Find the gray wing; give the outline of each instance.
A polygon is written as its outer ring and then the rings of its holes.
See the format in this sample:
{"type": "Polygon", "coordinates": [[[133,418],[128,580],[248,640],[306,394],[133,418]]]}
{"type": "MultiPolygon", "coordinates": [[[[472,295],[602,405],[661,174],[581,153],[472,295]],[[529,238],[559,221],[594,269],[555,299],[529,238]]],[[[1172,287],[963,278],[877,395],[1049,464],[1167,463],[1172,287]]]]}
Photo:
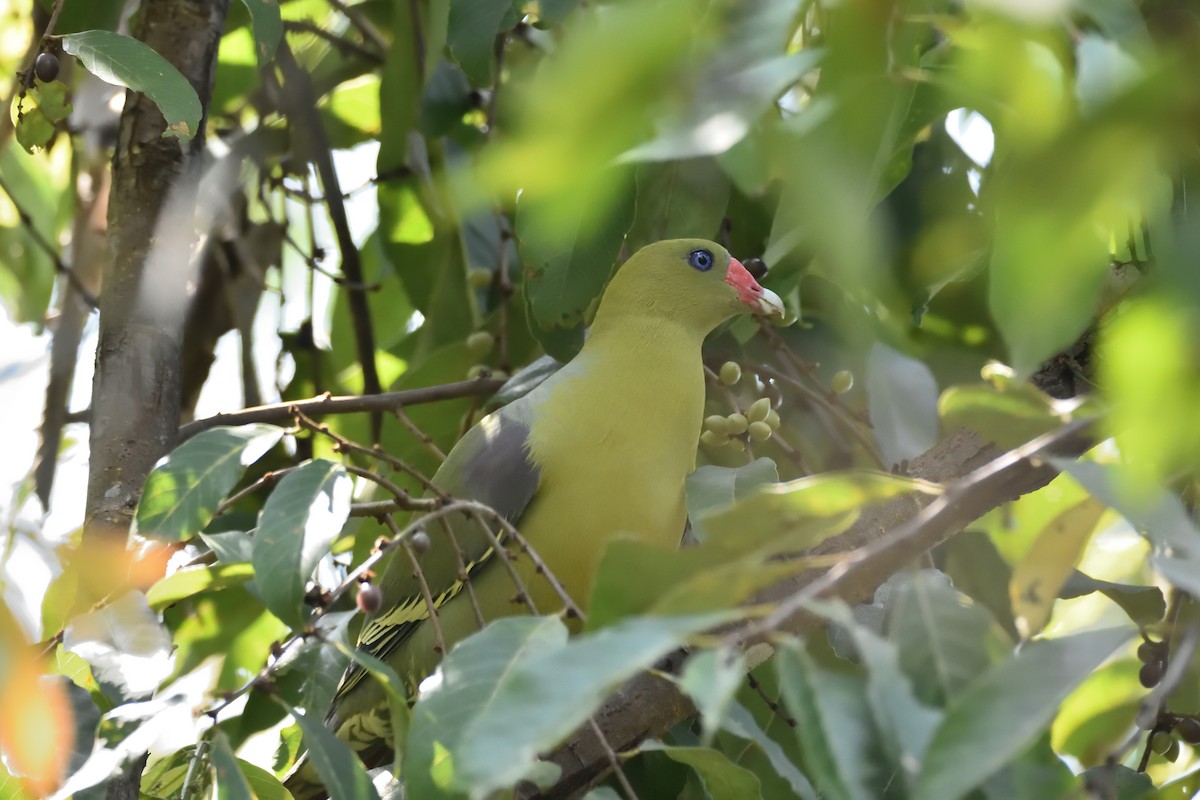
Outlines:
{"type": "MultiPolygon", "coordinates": [[[[529,459],[528,440],[535,397],[528,395],[481,420],[454,447],[432,481],[453,498],[476,500],[489,506],[516,525],[536,492],[541,472],[529,459]]],[[[431,547],[421,558],[421,569],[437,607],[450,600],[463,589],[463,566],[469,579],[492,562],[493,543],[476,521],[459,512],[431,522],[427,530],[431,547]],[[456,542],[461,556],[454,551],[456,542]]],[[[409,558],[399,551],[391,556],[379,582],[384,597],[380,610],[365,620],[358,642],[358,649],[385,661],[428,619],[428,610],[409,558]]],[[[337,708],[365,675],[361,667],[351,663],[342,679],[327,719],[334,720],[347,710],[337,708]]]]}

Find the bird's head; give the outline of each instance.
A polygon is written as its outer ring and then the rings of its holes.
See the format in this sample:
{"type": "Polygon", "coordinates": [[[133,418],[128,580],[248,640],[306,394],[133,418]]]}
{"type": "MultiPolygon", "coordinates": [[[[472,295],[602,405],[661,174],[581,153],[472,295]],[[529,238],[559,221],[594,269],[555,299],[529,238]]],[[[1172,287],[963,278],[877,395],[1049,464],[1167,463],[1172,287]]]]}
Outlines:
{"type": "Polygon", "coordinates": [[[727,319],[741,313],[784,316],[784,306],[778,295],[760,285],[745,267],[724,248],[711,241],[700,239],[663,240],[643,247],[620,268],[607,289],[597,316],[597,323],[611,312],[647,315],[678,321],[705,334],[727,319]]]}

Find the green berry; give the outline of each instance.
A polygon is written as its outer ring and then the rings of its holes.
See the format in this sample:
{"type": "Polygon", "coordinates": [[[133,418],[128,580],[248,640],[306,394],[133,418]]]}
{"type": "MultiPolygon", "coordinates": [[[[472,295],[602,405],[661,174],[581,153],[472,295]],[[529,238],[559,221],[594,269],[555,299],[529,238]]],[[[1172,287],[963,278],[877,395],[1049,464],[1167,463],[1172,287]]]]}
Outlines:
{"type": "Polygon", "coordinates": [[[841,370],[835,373],[831,381],[831,387],[832,391],[838,394],[843,394],[849,391],[853,387],[854,381],[854,377],[852,372],[848,370],[841,370]]]}
{"type": "Polygon", "coordinates": [[[746,417],[740,413],[732,413],[726,417],[727,431],[732,435],[739,435],[745,433],[748,427],[748,421],[746,417]]]}
{"type": "Polygon", "coordinates": [[[469,368],[467,375],[467,379],[476,379],[485,377],[491,374],[487,365],[477,364],[469,368]]]}
{"type": "Polygon", "coordinates": [[[724,446],[729,440],[727,436],[717,433],[712,430],[704,430],[700,436],[700,440],[704,445],[715,448],[724,446]]]}
{"type": "Polygon", "coordinates": [[[487,288],[491,285],[493,278],[493,273],[490,269],[478,268],[471,268],[468,272],[467,278],[470,288],[478,290],[487,288]]]}
{"type": "Polygon", "coordinates": [[[757,442],[765,441],[770,438],[773,432],[771,427],[765,421],[757,421],[749,423],[748,432],[751,439],[757,442]]]}
{"type": "Polygon", "coordinates": [[[768,412],[768,413],[764,421],[770,426],[772,430],[777,430],[781,424],[781,420],[779,414],[773,409],[768,412]]]}
{"type": "Polygon", "coordinates": [[[495,337],[490,332],[484,331],[476,331],[468,336],[466,340],[467,348],[471,355],[477,358],[482,358],[490,353],[495,344],[495,337]]]}
{"type": "Polygon", "coordinates": [[[1159,755],[1163,755],[1169,751],[1171,743],[1175,741],[1170,734],[1164,731],[1157,731],[1152,734],[1150,742],[1151,749],[1159,755]]]}
{"type": "Polygon", "coordinates": [[[727,421],[725,417],[720,415],[712,415],[705,418],[703,425],[704,429],[711,431],[719,435],[724,436],[729,433],[729,429],[727,421]]]}
{"type": "Polygon", "coordinates": [[[771,402],[769,398],[764,397],[755,401],[749,408],[746,413],[747,419],[751,422],[760,422],[766,420],[771,410],[771,402]]]}
{"type": "Polygon", "coordinates": [[[746,448],[745,442],[737,438],[732,438],[728,440],[728,444],[737,452],[744,453],[746,448]]]}
{"type": "Polygon", "coordinates": [[[727,361],[720,367],[719,376],[722,383],[727,386],[733,386],[740,380],[742,375],[740,366],[736,363],[731,361],[727,361]]]}

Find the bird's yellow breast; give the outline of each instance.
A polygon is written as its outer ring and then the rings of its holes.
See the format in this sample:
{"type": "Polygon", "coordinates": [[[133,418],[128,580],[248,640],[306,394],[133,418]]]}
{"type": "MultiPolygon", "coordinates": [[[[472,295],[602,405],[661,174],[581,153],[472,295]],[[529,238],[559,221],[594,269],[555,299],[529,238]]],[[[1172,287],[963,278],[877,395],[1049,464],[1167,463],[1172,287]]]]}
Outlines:
{"type": "MultiPolygon", "coordinates": [[[[538,491],[519,528],[579,605],[587,605],[595,572],[607,543],[620,536],[666,547],[678,545],[685,525],[684,480],[694,467],[704,399],[703,374],[698,346],[672,340],[671,330],[647,338],[642,348],[627,348],[628,353],[600,355],[586,350],[548,388],[530,432],[531,455],[542,471],[538,491]]],[[[534,579],[530,588],[540,609],[551,610],[561,605],[544,580],[534,579]]]]}

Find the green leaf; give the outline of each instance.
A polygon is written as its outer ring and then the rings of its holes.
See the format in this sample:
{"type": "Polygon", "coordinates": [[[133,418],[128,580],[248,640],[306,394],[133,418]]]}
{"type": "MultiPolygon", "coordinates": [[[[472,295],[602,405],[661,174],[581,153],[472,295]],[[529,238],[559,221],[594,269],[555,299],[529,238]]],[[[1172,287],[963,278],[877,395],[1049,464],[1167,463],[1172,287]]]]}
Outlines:
{"type": "MultiPolygon", "coordinates": [[[[1148,775],[1121,764],[1102,764],[1088,769],[1081,773],[1082,785],[1089,796],[1110,798],[1114,800],[1146,800],[1155,789],[1154,783],[1148,775]]],[[[1161,797],[1155,793],[1156,798],[1161,797]]]]}
{"type": "Polygon", "coordinates": [[[1119,512],[1142,534],[1172,554],[1158,553],[1151,557],[1153,567],[1174,585],[1191,593],[1200,594],[1200,531],[1178,497],[1154,485],[1141,481],[1120,466],[1093,462],[1050,459],[1055,467],[1067,473],[1098,499],[1119,512]]]}
{"type": "Polygon", "coordinates": [[[1025,749],[1049,725],[1068,693],[1134,635],[1131,629],[1107,629],[1029,643],[1014,657],[981,676],[969,689],[953,701],[927,752],[914,796],[954,798],[967,793],[1025,749]]]}
{"type": "Polygon", "coordinates": [[[474,709],[475,716],[464,732],[456,752],[456,784],[478,798],[532,776],[538,768],[538,754],[556,745],[587,720],[611,690],[684,643],[688,637],[731,619],[728,613],[668,618],[635,618],[516,660],[509,670],[497,676],[494,692],[486,705],[474,709]]]}
{"type": "Polygon", "coordinates": [[[835,673],[817,666],[801,644],[793,641],[781,647],[775,659],[785,704],[796,723],[795,731],[804,754],[807,770],[821,796],[830,800],[878,800],[891,777],[881,766],[879,749],[866,700],[864,682],[856,676],[835,673]]]}
{"type": "Polygon", "coordinates": [[[745,678],[747,671],[746,659],[743,654],[724,649],[705,649],[689,658],[679,679],[679,685],[692,699],[700,713],[703,728],[702,743],[706,746],[710,745],[717,730],[723,726],[725,715],[745,678]]]}
{"type": "Polygon", "coordinates": [[[590,304],[600,294],[613,271],[634,215],[635,187],[630,170],[606,172],[590,186],[580,186],[577,191],[591,194],[593,202],[579,204],[579,215],[565,220],[561,198],[553,196],[539,198],[527,193],[522,195],[517,209],[516,230],[520,252],[526,272],[523,287],[535,333],[549,354],[561,360],[568,360],[575,352],[569,348],[559,350],[545,334],[579,327],[590,304]]]}
{"type": "Polygon", "coordinates": [[[936,442],[938,433],[938,387],[932,372],[924,362],[906,355],[881,343],[874,343],[867,358],[866,381],[872,428],[886,463],[892,465],[914,458],[929,449],[936,442]]]}
{"type": "Polygon", "coordinates": [[[942,546],[945,556],[943,568],[954,586],[988,611],[1014,642],[1019,637],[1013,618],[1008,589],[1012,570],[987,534],[981,531],[964,531],[942,546]]]}
{"type": "Polygon", "coordinates": [[[54,125],[39,106],[25,111],[17,121],[15,131],[18,143],[29,153],[34,154],[47,145],[53,137],[54,131],[54,125]]]}
{"type": "Polygon", "coordinates": [[[718,750],[706,747],[667,746],[656,742],[648,742],[641,747],[642,751],[658,751],[664,753],[673,760],[692,767],[699,776],[707,795],[714,800],[736,800],[761,798],[761,785],[757,776],[752,772],[732,762],[727,755],[718,750]]]}
{"type": "Polygon", "coordinates": [[[360,760],[347,744],[339,739],[324,726],[314,713],[302,714],[280,697],[275,700],[292,715],[303,732],[309,760],[332,797],[360,800],[378,800],[378,795],[360,760]]]}
{"type": "MultiPolygon", "coordinates": [[[[806,568],[802,559],[770,560],[779,550],[761,543],[755,536],[745,536],[746,549],[738,552],[731,541],[723,541],[721,546],[703,546],[683,549],[663,548],[624,538],[611,542],[606,549],[594,585],[586,628],[592,630],[602,628],[620,619],[640,614],[689,614],[732,608],[751,598],[754,593],[806,568]]],[[[768,544],[786,547],[785,541],[768,544]]],[[[754,534],[752,529],[744,527],[743,532],[754,534]]]]}
{"type": "Polygon", "coordinates": [[[77,57],[88,71],[104,81],[143,93],[157,105],[167,121],[166,135],[174,136],[186,141],[198,134],[202,111],[201,104],[195,90],[184,76],[169,62],[146,44],[131,37],[104,30],[91,30],[64,36],[60,40],[64,51],[77,57]]]}
{"type": "Polygon", "coordinates": [[[992,664],[989,652],[989,629],[992,621],[986,611],[972,605],[942,577],[928,571],[917,572],[888,595],[887,606],[890,638],[899,646],[901,666],[914,684],[918,696],[928,704],[941,706],[958,695],[992,664]]]}
{"type": "Polygon", "coordinates": [[[325,555],[349,516],[352,482],[340,464],[318,459],[304,464],[286,475],[267,499],[260,516],[253,549],[255,580],[265,605],[284,622],[295,627],[302,625],[306,615],[303,602],[306,584],[321,557],[325,555]]]}
{"type": "Polygon", "coordinates": [[[68,87],[60,81],[49,83],[42,83],[30,89],[29,94],[36,102],[38,107],[52,123],[56,123],[64,120],[70,115],[72,108],[68,94],[68,87]]]}
{"type": "Polygon", "coordinates": [[[895,644],[882,638],[865,626],[858,624],[851,615],[850,609],[839,603],[826,606],[830,614],[853,639],[858,657],[867,669],[867,698],[869,707],[891,765],[903,775],[905,785],[910,787],[928,744],[941,719],[940,713],[923,705],[918,701],[909,678],[901,669],[899,653],[895,644]]]}
{"type": "Polygon", "coordinates": [[[475,87],[489,87],[493,84],[494,62],[494,44],[502,22],[514,6],[512,0],[451,0],[447,39],[449,47],[455,58],[475,87]]]}
{"type": "Polygon", "coordinates": [[[408,751],[405,764],[407,787],[413,796],[430,799],[456,796],[453,786],[460,767],[457,754],[463,734],[479,709],[495,701],[499,679],[524,659],[535,653],[563,646],[567,635],[566,627],[555,617],[513,617],[500,619],[454,646],[441,664],[442,683],[421,694],[413,709],[408,751]]]}
{"type": "Polygon", "coordinates": [[[1025,381],[1014,381],[1000,389],[988,384],[950,386],[941,396],[938,402],[938,413],[946,430],[951,431],[963,426],[975,431],[1004,448],[1012,448],[1062,425],[1064,415],[1054,410],[1050,398],[1025,381]]]}
{"type": "Polygon", "coordinates": [[[183,568],[156,582],[145,594],[151,608],[160,611],[175,603],[206,591],[221,589],[246,583],[253,577],[254,571],[250,564],[230,564],[204,565],[183,568]]]}
{"type": "Polygon", "coordinates": [[[663,239],[684,238],[717,239],[730,196],[730,180],[722,169],[710,158],[638,165],[636,174],[637,188],[636,213],[629,234],[629,251],[634,252],[643,246],[663,239]]]}
{"type": "Polygon", "coordinates": [[[685,481],[685,490],[687,510],[693,533],[701,542],[708,538],[702,527],[702,518],[733,505],[735,501],[749,495],[758,487],[778,483],[779,479],[776,464],[770,458],[759,458],[750,463],[736,467],[727,467],[715,465],[702,465],[692,472],[685,481]]]}
{"type": "Polygon", "coordinates": [[[209,755],[216,779],[216,797],[220,800],[254,800],[255,796],[241,770],[237,759],[226,736],[218,729],[212,739],[209,755]]]}
{"type": "Polygon", "coordinates": [[[251,16],[255,42],[255,49],[259,65],[265,65],[273,58],[283,34],[283,25],[277,0],[242,0],[251,16]]]}
{"type": "Polygon", "coordinates": [[[738,702],[734,700],[721,724],[724,730],[738,737],[752,742],[760,748],[770,764],[781,777],[785,779],[796,796],[805,800],[817,800],[816,792],[807,778],[788,757],[781,746],[764,731],[752,715],[738,702]]]}
{"type": "Polygon", "coordinates": [[[277,777],[270,772],[256,765],[242,759],[238,758],[237,765],[251,790],[252,796],[258,800],[292,800],[291,794],[283,785],[277,777]]]}
{"type": "Polygon", "coordinates": [[[938,485],[893,474],[863,470],[818,475],[763,487],[725,509],[701,518],[701,523],[709,534],[708,543],[718,547],[726,539],[732,552],[746,547],[746,537],[752,537],[763,543],[775,543],[779,549],[803,550],[848,527],[865,505],[911,493],[938,494],[942,491],[938,485]]]}
{"type": "Polygon", "coordinates": [[[1095,579],[1075,569],[1060,590],[1058,596],[1062,599],[1069,599],[1097,592],[1102,593],[1122,608],[1132,621],[1142,627],[1161,621],[1166,613],[1166,603],[1162,590],[1156,586],[1135,585],[1116,583],[1095,579]]]}
{"type": "Polygon", "coordinates": [[[264,455],[282,437],[283,429],[275,426],[254,424],[235,428],[219,427],[205,431],[183,443],[157,464],[148,477],[134,521],[134,532],[140,535],[172,541],[182,541],[195,536],[211,522],[220,503],[241,478],[246,468],[264,455]]]}

